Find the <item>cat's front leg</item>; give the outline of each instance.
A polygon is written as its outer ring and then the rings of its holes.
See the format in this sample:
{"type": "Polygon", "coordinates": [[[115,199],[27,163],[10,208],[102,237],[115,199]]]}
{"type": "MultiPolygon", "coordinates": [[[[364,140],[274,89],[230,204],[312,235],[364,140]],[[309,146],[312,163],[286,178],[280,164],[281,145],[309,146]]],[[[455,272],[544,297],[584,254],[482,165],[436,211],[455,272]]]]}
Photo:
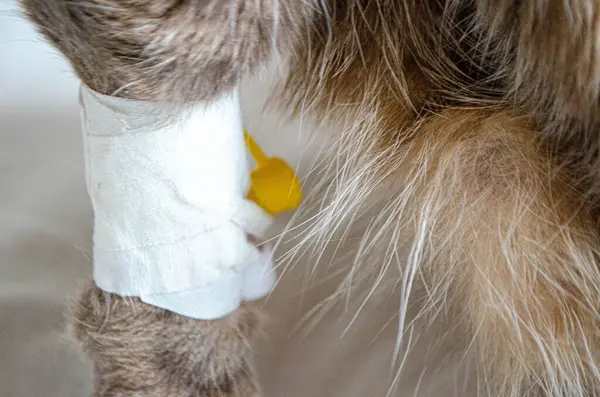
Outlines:
{"type": "MultiPolygon", "coordinates": [[[[266,61],[273,46],[295,35],[286,35],[301,15],[300,8],[305,1],[228,0],[20,0],[28,17],[42,33],[70,62],[74,70],[86,86],[99,93],[163,106],[176,113],[199,104],[208,106],[223,94],[234,90],[242,77],[266,61]]],[[[75,335],[94,362],[96,375],[94,397],[136,396],[156,397],[225,396],[253,397],[260,394],[252,370],[251,350],[253,337],[260,328],[260,314],[247,303],[222,319],[207,321],[189,318],[144,303],[139,299],[102,291],[91,284],[80,296],[71,317],[75,335]]]]}
{"type": "Polygon", "coordinates": [[[203,321],[189,318],[146,304],[135,298],[127,298],[104,292],[90,283],[78,296],[70,316],[72,333],[92,360],[95,367],[94,397],[217,397],[260,397],[260,389],[254,377],[251,350],[255,340],[260,334],[263,317],[260,311],[249,304],[244,304],[233,313],[219,320],[203,321]]]}

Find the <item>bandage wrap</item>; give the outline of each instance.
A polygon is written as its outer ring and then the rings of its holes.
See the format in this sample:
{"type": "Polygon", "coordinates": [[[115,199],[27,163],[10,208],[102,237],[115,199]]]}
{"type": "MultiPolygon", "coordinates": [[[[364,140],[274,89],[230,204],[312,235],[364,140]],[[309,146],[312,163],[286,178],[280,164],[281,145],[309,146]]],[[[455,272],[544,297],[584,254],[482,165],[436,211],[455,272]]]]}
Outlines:
{"type": "Polygon", "coordinates": [[[83,86],[81,90],[82,117],[87,186],[94,211],[94,278],[100,289],[126,296],[138,296],[147,302],[173,310],[192,317],[205,318],[219,317],[235,309],[243,297],[244,274],[248,265],[255,265],[266,260],[247,239],[246,232],[261,237],[269,225],[270,217],[253,203],[245,199],[249,183],[249,164],[243,137],[238,96],[236,92],[229,93],[211,102],[177,113],[153,104],[101,95],[83,86]]]}

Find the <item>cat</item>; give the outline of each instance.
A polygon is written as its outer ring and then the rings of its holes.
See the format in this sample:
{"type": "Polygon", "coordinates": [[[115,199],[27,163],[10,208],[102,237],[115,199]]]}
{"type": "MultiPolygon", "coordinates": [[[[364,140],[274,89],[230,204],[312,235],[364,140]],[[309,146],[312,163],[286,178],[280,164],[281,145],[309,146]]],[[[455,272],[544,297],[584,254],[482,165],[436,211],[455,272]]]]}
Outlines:
{"type": "MultiPolygon", "coordinates": [[[[402,294],[419,278],[431,293],[425,307],[434,314],[436,304],[453,306],[479,360],[479,394],[493,396],[600,396],[600,339],[598,313],[600,307],[599,228],[600,172],[598,150],[600,146],[600,2],[591,0],[558,1],[468,0],[20,0],[29,19],[68,60],[83,83],[104,94],[166,103],[179,109],[212,98],[236,86],[242,77],[257,71],[276,51],[290,59],[289,75],[277,99],[296,115],[307,114],[340,129],[339,148],[352,148],[339,155],[348,168],[337,180],[333,195],[338,205],[327,207],[315,223],[316,233],[329,233],[353,211],[373,199],[368,192],[386,184],[388,202],[372,225],[381,232],[365,235],[366,246],[384,246],[383,258],[392,258],[399,239],[410,247],[399,286],[402,294]]],[[[261,396],[252,363],[252,341],[261,333],[264,313],[247,303],[227,318],[213,321],[192,320],[145,304],[136,299],[104,293],[91,283],[79,296],[71,315],[73,332],[95,364],[94,396],[261,396]]],[[[399,311],[406,310],[408,292],[399,311]]]]}

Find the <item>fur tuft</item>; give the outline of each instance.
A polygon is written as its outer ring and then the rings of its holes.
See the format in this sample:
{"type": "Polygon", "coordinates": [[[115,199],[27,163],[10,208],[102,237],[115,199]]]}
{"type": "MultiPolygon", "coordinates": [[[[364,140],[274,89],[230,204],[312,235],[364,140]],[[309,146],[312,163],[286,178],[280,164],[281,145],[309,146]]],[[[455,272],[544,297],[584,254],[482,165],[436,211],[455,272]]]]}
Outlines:
{"type": "Polygon", "coordinates": [[[351,1],[344,4],[325,3],[294,57],[285,93],[297,116],[308,114],[338,126],[340,132],[323,175],[325,188],[309,206],[319,210],[294,251],[315,250],[321,253],[336,233],[345,238],[352,224],[367,216],[369,220],[342,289],[367,279],[373,282],[372,292],[383,287],[400,288],[399,348],[410,342],[406,315],[416,284],[423,284],[429,295],[421,314],[435,317],[447,305],[464,313],[458,322],[470,336],[470,345],[480,359],[477,380],[480,395],[570,397],[600,394],[600,364],[598,311],[600,291],[598,208],[600,174],[597,165],[598,98],[595,17],[598,7],[595,1],[560,2],[414,1],[351,1]],[[402,272],[396,283],[386,284],[370,274],[385,274],[392,265],[402,272]],[[381,208],[377,215],[368,209],[381,208]]]}

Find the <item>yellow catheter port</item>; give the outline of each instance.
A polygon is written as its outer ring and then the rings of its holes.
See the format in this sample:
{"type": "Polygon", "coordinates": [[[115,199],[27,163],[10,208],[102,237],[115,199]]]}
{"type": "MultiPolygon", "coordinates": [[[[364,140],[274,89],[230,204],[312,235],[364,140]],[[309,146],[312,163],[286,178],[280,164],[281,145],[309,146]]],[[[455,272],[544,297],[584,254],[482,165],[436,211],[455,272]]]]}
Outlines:
{"type": "Polygon", "coordinates": [[[273,216],[283,212],[294,210],[299,206],[302,200],[302,193],[301,184],[293,169],[283,159],[275,157],[267,157],[260,147],[248,133],[244,130],[244,136],[246,144],[250,153],[258,166],[251,173],[251,186],[247,197],[261,207],[268,213],[273,216]]]}

